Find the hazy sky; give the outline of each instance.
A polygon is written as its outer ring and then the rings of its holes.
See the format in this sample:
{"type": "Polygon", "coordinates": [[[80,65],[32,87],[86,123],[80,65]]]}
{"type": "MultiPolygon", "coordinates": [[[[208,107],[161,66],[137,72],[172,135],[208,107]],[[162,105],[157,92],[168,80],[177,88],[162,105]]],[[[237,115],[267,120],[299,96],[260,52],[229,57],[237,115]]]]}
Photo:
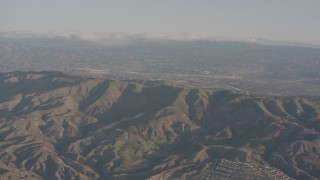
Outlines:
{"type": "Polygon", "coordinates": [[[320,0],[0,0],[0,31],[18,31],[41,32],[81,32],[130,33],[159,33],[172,34],[185,32],[211,36],[236,37],[243,38],[258,37],[279,40],[290,40],[312,42],[320,43],[320,0]]]}

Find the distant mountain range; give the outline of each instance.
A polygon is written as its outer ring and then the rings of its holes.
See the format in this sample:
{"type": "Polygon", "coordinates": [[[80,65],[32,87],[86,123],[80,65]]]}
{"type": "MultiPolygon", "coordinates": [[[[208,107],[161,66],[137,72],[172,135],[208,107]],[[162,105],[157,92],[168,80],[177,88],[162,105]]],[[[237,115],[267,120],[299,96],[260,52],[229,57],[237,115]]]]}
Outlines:
{"type": "Polygon", "coordinates": [[[230,177],[241,179],[253,178],[264,179],[288,178],[305,179],[318,179],[320,175],[320,105],[317,99],[302,97],[270,97],[221,89],[208,89],[175,87],[157,83],[141,84],[128,81],[118,81],[66,75],[59,72],[47,71],[45,72],[13,72],[0,74],[0,179],[136,179],[205,179],[217,177],[223,179],[230,177]]]}
{"type": "Polygon", "coordinates": [[[197,41],[201,40],[210,41],[233,41],[240,42],[253,43],[265,45],[295,46],[306,47],[320,48],[320,44],[294,41],[287,41],[273,40],[262,38],[256,37],[248,38],[226,37],[219,37],[200,35],[190,33],[170,34],[165,34],[145,33],[135,34],[113,33],[88,33],[84,32],[80,33],[72,33],[68,32],[64,33],[59,33],[55,32],[49,33],[42,33],[20,32],[0,32],[0,38],[47,38],[51,39],[52,38],[56,38],[72,40],[97,41],[97,42],[102,41],[123,41],[144,40],[142,39],[149,40],[166,40],[189,41],[197,41]]]}

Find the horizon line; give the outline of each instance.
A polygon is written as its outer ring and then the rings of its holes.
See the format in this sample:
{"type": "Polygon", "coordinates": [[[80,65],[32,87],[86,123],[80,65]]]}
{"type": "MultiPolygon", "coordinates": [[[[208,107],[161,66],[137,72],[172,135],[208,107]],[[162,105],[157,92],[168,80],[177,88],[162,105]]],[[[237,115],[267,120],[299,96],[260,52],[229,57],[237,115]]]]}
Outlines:
{"type": "Polygon", "coordinates": [[[87,41],[101,41],[111,39],[130,39],[135,38],[151,40],[166,40],[189,41],[197,41],[201,40],[214,41],[235,41],[252,43],[263,44],[285,45],[292,46],[320,46],[320,42],[311,42],[295,40],[278,40],[261,37],[250,37],[228,36],[219,36],[207,35],[196,33],[189,32],[173,33],[150,33],[146,32],[136,33],[112,32],[99,32],[71,31],[59,32],[55,31],[49,32],[23,31],[4,31],[0,30],[0,36],[10,38],[54,38],[77,39],[87,41]]]}

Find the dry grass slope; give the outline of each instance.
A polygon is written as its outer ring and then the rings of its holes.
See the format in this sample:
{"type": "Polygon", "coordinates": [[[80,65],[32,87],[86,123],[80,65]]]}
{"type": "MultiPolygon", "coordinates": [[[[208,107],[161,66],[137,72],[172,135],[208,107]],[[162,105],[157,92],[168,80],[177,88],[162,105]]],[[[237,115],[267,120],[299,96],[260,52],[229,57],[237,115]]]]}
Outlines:
{"type": "Polygon", "coordinates": [[[195,179],[201,177],[215,161],[222,158],[232,161],[238,161],[258,165],[268,165],[296,179],[317,179],[320,175],[320,105],[312,99],[301,97],[264,97],[218,89],[192,89],[173,87],[165,85],[150,86],[133,83],[87,78],[74,77],[55,72],[13,72],[0,75],[0,178],[17,179],[21,176],[31,179],[143,179],[160,177],[164,178],[195,179]]]}

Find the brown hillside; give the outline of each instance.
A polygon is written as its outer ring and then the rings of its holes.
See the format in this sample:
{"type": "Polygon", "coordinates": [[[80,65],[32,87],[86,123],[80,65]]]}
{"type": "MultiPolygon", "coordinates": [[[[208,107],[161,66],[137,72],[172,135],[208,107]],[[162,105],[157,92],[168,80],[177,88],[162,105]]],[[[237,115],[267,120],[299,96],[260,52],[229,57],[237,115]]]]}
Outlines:
{"type": "Polygon", "coordinates": [[[188,89],[164,85],[150,86],[127,82],[74,77],[55,72],[35,72],[31,73],[16,72],[0,74],[0,177],[16,179],[21,175],[31,179],[160,179],[184,178],[196,179],[207,177],[211,167],[220,159],[251,164],[255,166],[270,166],[273,170],[297,179],[317,179],[320,175],[320,104],[310,98],[298,97],[281,98],[256,96],[218,89],[188,89]],[[21,171],[25,174],[16,174],[21,171]]]}

